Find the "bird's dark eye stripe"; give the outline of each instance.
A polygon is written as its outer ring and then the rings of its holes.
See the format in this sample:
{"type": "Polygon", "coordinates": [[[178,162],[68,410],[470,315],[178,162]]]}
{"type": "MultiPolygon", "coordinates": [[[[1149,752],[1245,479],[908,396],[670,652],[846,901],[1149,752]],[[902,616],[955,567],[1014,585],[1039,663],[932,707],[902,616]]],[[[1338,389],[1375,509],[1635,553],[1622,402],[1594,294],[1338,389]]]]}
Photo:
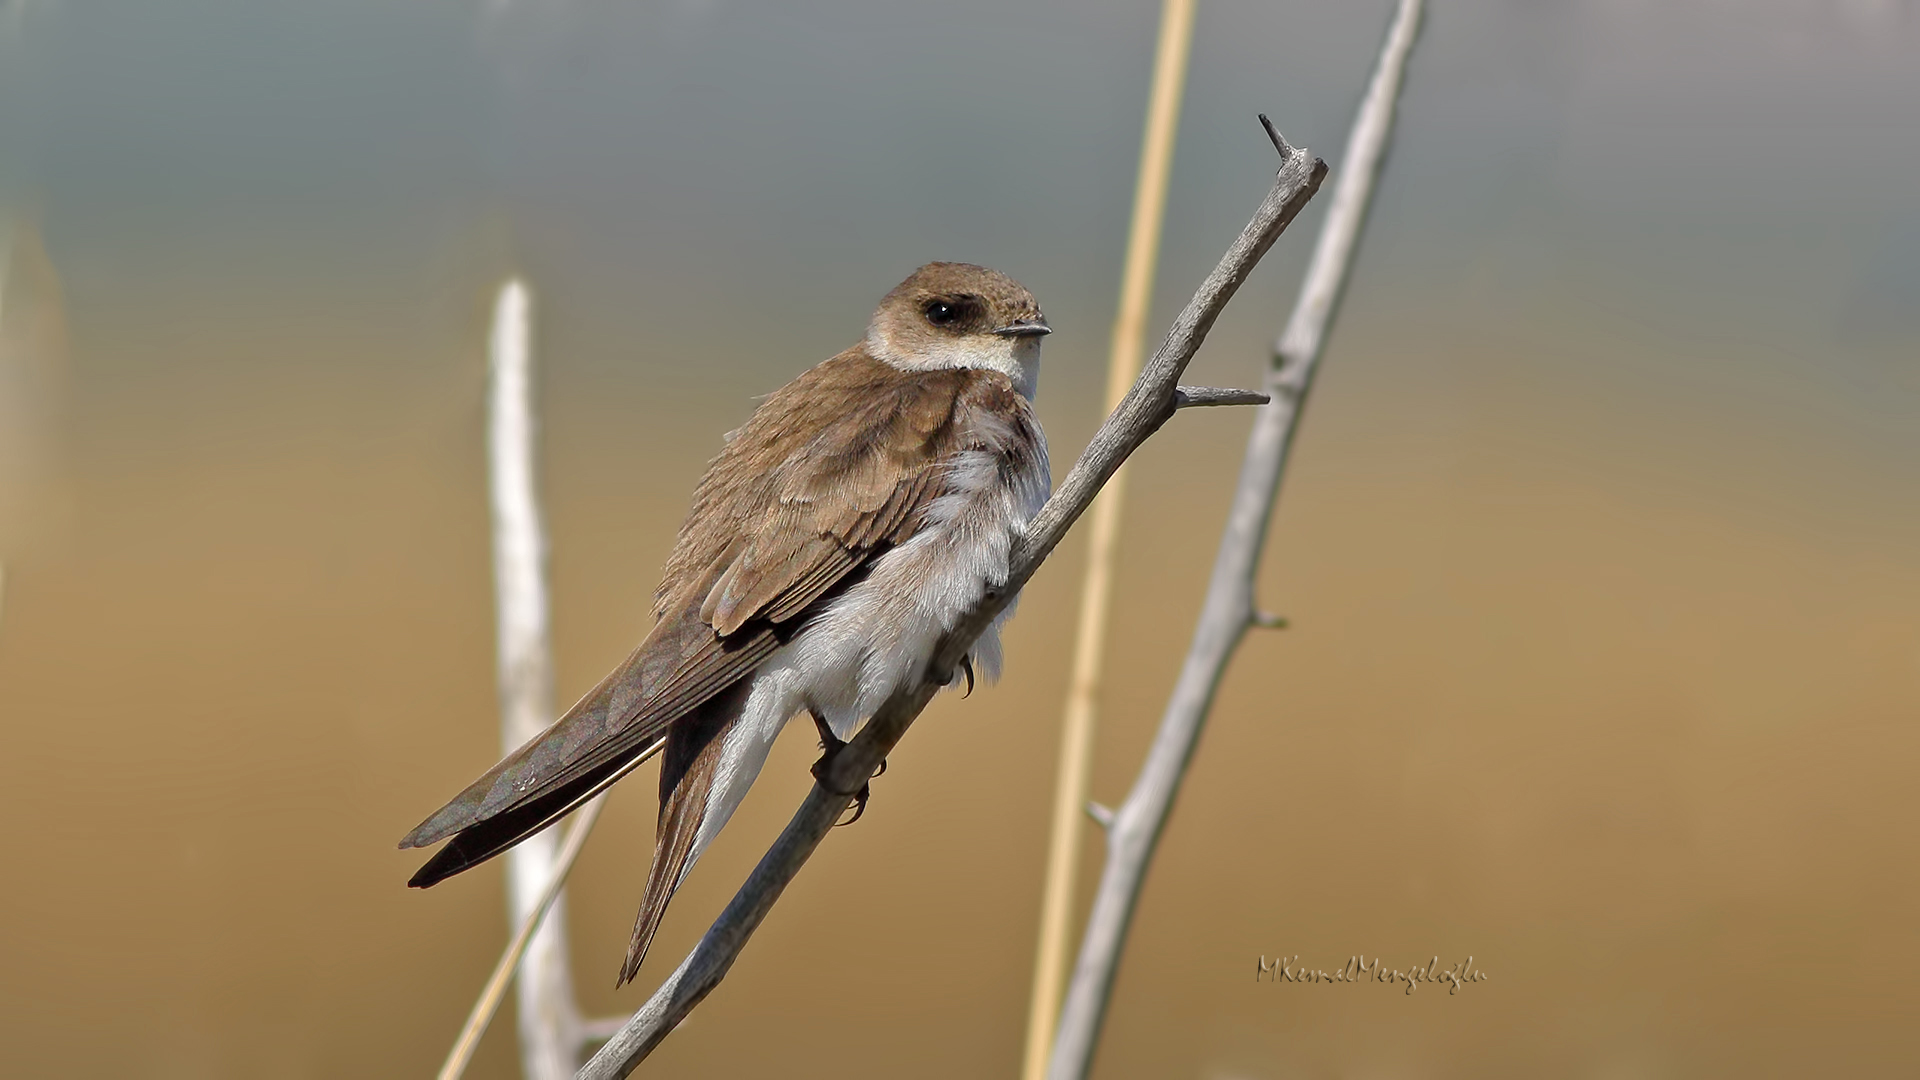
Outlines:
{"type": "Polygon", "coordinates": [[[981,317],[985,303],[979,295],[963,294],[931,297],[922,304],[922,313],[930,324],[946,327],[969,323],[981,317]]]}

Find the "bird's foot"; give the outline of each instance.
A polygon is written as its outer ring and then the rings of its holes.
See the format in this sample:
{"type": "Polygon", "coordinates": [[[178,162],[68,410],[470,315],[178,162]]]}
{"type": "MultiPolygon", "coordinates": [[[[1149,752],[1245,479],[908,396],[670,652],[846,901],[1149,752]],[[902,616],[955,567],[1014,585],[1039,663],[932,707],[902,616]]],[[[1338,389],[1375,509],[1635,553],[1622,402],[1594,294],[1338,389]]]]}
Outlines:
{"type": "MultiPolygon", "coordinates": [[[[854,800],[854,815],[846,821],[836,822],[836,826],[850,825],[858,821],[864,813],[870,797],[870,782],[863,782],[855,792],[838,792],[829,783],[831,767],[838,755],[848,744],[834,735],[829,725],[817,714],[811,714],[820,737],[821,756],[810,768],[810,772],[820,785],[833,793],[849,796],[854,800]]],[[[888,763],[883,759],[873,776],[884,775],[888,763]]]]}

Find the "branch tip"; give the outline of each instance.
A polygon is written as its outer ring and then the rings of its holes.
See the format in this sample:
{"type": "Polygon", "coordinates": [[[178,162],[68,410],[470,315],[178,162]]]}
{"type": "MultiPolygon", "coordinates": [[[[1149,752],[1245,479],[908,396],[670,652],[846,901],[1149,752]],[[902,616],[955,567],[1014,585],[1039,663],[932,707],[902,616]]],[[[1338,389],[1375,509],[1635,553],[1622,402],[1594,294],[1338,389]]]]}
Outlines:
{"type": "Polygon", "coordinates": [[[1284,163],[1294,155],[1296,151],[1277,130],[1265,113],[1259,113],[1258,118],[1284,163]]]}
{"type": "Polygon", "coordinates": [[[1114,822],[1115,810],[1094,800],[1088,800],[1085,809],[1088,815],[1097,823],[1104,828],[1110,829],[1114,822]]]}
{"type": "Polygon", "coordinates": [[[1287,629],[1290,624],[1287,618],[1268,612],[1256,610],[1250,617],[1250,621],[1253,626],[1266,629],[1287,629]]]}

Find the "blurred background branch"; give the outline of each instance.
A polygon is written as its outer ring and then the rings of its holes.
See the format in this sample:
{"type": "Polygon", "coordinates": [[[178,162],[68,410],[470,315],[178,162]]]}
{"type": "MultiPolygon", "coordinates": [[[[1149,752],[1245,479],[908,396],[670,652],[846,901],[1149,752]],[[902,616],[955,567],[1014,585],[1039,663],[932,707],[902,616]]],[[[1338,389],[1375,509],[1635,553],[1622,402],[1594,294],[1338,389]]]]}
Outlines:
{"type": "MultiPolygon", "coordinates": [[[[503,752],[511,752],[544,728],[552,711],[553,696],[544,532],[534,483],[536,422],[532,396],[531,295],[523,280],[512,278],[502,286],[495,303],[489,347],[489,490],[493,517],[498,639],[498,670],[503,752]]],[[[573,1076],[582,1048],[615,1031],[622,1020],[583,1021],[574,1001],[561,908],[565,882],[604,807],[605,791],[584,804],[562,843],[556,830],[543,831],[509,851],[509,911],[516,927],[438,1073],[439,1080],[456,1080],[464,1074],[515,973],[519,972],[519,1030],[523,1071],[528,1080],[573,1076]]],[[[609,785],[658,754],[665,742],[661,739],[637,756],[609,785]]]]}
{"type": "Polygon", "coordinates": [[[66,519],[68,358],[65,310],[61,280],[48,255],[34,216],[9,209],[0,199],[0,620],[3,624],[9,568],[17,571],[22,554],[58,546],[66,519]]]}
{"type": "Polygon", "coordinates": [[[437,1076],[437,1080],[459,1080],[467,1067],[532,939],[544,923],[604,806],[606,796],[603,792],[584,806],[568,830],[549,880],[537,902],[513,935],[474,1005],[462,1030],[437,1076]]]}
{"type": "MultiPolygon", "coordinates": [[[[1290,445],[1348,275],[1386,146],[1406,61],[1415,40],[1421,16],[1421,0],[1400,0],[1349,136],[1336,189],[1291,316],[1277,344],[1266,382],[1272,400],[1260,410],[1247,450],[1198,626],[1154,743],[1127,799],[1112,812],[1093,811],[1106,829],[1108,855],[1065,1002],[1046,1075],[1052,1080],[1077,1080],[1087,1075],[1106,1013],[1120,957],[1145,875],[1229,660],[1245,631],[1258,623],[1253,582],[1290,445]]],[[[1277,146],[1284,144],[1269,125],[1277,146]]]]}
{"type": "MultiPolygon", "coordinates": [[[[497,668],[501,751],[511,752],[541,732],[555,716],[547,569],[547,543],[536,490],[536,426],[532,378],[532,298],[524,281],[513,277],[501,287],[495,303],[489,346],[488,454],[497,625],[497,668]]],[[[526,946],[517,981],[518,1029],[525,1080],[564,1080],[578,1068],[582,1022],[574,997],[568,957],[565,899],[556,889],[544,919],[536,914],[550,882],[556,882],[558,831],[549,829],[526,839],[507,854],[508,923],[515,931],[539,921],[526,946]]],[[[593,817],[585,815],[575,829],[583,836],[593,817]]]]}
{"type": "MultiPolygon", "coordinates": [[[[604,806],[607,788],[658,754],[664,746],[664,738],[654,742],[602,785],[602,791],[582,807],[560,848],[551,875],[538,898],[508,942],[438,1074],[438,1080],[460,1080],[504,996],[509,981],[518,968],[538,930],[556,902],[604,806]]],[[[605,1040],[625,1023],[625,1017],[582,1019],[576,1029],[580,1048],[605,1040]]]]}

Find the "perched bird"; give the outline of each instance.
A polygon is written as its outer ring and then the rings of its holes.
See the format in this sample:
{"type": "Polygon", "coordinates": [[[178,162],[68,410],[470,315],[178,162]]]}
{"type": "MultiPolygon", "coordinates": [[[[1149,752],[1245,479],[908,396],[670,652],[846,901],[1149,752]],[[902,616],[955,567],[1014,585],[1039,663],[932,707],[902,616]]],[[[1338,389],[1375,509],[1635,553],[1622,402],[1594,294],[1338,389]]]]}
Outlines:
{"type": "MultiPolygon", "coordinates": [[[[410,879],[423,888],[484,861],[557,820],[620,776],[664,734],[656,846],[620,983],[636,974],[674,891],[741,802],[786,721],[807,711],[820,731],[826,762],[895,689],[922,679],[938,640],[989,591],[1005,583],[1013,542],[1044,502],[1052,486],[1044,437],[1031,406],[1047,322],[1030,292],[1001,273],[969,264],[929,263],[884,297],[859,344],[808,370],[766,399],[706,469],[655,594],[656,626],[625,661],[547,730],[506,758],[404,838],[403,849],[453,838],[410,879]]],[[[964,670],[998,674],[1000,627],[1011,607],[973,645],[964,670]]]]}

